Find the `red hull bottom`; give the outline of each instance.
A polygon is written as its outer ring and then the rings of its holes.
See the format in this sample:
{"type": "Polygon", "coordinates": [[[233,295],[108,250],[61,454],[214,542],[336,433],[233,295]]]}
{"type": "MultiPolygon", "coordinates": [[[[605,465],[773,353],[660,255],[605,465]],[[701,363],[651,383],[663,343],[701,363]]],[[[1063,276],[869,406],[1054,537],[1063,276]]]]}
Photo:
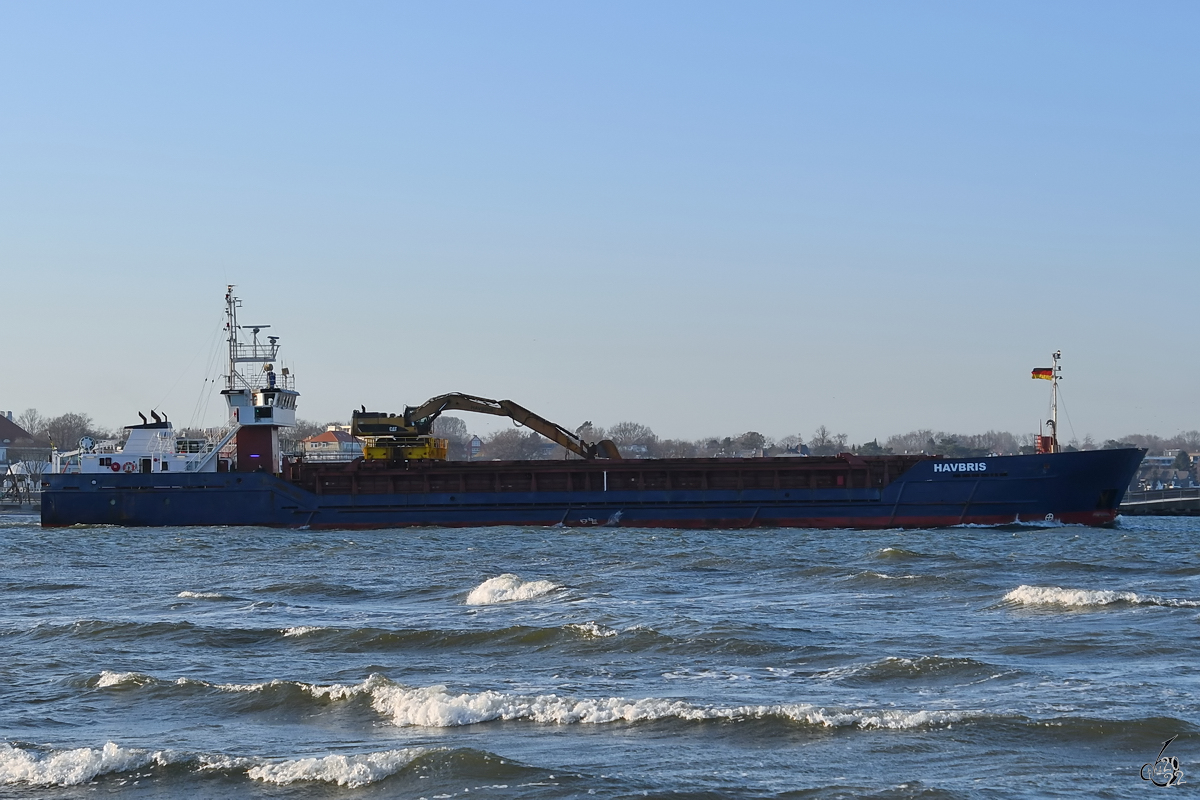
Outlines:
{"type": "MultiPolygon", "coordinates": [[[[893,520],[881,518],[876,520],[859,517],[811,517],[768,521],[753,521],[746,519],[687,519],[667,520],[659,519],[624,522],[607,522],[585,523],[569,520],[549,527],[592,528],[614,528],[618,527],[692,530],[713,529],[785,528],[808,529],[851,529],[870,530],[942,528],[966,525],[997,527],[1009,525],[1038,525],[1042,526],[1075,525],[1098,527],[1114,524],[1118,514],[1114,509],[1057,515],[993,516],[926,516],[893,520]]],[[[449,528],[486,527],[497,525],[512,527],[548,527],[544,520],[528,520],[497,523],[466,522],[414,523],[391,523],[387,525],[343,523],[329,524],[314,523],[303,527],[314,529],[359,529],[435,527],[449,528]]]]}

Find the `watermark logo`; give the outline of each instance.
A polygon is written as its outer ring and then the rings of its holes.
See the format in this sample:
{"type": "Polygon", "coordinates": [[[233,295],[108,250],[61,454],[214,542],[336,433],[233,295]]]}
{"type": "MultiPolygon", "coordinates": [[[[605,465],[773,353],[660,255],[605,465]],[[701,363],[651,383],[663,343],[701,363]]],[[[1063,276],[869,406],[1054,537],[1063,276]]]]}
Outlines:
{"type": "Polygon", "coordinates": [[[1182,784],[1182,773],[1178,759],[1172,756],[1165,756],[1164,753],[1168,746],[1177,738],[1178,734],[1164,742],[1154,762],[1148,762],[1141,767],[1140,774],[1142,780],[1149,781],[1158,787],[1176,786],[1182,784]]]}

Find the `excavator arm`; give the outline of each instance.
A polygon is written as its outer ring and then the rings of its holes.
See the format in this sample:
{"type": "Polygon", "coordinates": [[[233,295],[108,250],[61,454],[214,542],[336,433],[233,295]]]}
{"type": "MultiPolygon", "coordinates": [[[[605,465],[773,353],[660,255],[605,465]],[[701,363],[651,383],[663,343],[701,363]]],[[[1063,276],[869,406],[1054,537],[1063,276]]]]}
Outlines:
{"type": "Polygon", "coordinates": [[[420,406],[405,408],[405,420],[418,430],[424,432],[431,431],[435,418],[445,411],[466,411],[508,417],[585,459],[600,457],[614,459],[621,457],[615,444],[608,439],[594,444],[584,441],[572,432],[509,400],[495,400],[456,393],[450,393],[433,398],[420,406]]]}

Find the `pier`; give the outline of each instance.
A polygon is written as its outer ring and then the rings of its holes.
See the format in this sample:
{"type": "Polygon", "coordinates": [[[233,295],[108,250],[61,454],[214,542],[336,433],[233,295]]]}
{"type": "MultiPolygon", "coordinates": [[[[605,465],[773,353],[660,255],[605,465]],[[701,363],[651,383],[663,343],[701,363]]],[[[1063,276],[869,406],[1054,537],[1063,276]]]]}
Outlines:
{"type": "Polygon", "coordinates": [[[1189,488],[1185,489],[1169,489],[1128,493],[1118,510],[1122,514],[1136,516],[1200,516],[1200,488],[1189,488]]]}

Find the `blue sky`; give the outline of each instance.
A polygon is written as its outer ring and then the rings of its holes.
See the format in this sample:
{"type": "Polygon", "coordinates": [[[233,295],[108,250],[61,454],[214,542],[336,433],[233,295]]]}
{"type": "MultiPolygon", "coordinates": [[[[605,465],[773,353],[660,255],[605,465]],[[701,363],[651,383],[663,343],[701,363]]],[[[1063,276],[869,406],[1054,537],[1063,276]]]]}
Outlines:
{"type": "MultiPolygon", "coordinates": [[[[392,410],[450,390],[512,398],[566,425],[641,420],[664,436],[810,433],[820,423],[860,441],[917,428],[1034,431],[1047,412],[1048,386],[1028,374],[1062,348],[1069,437],[1197,429],[1196,365],[1200,72],[1196,56],[1200,7],[1190,3],[480,3],[32,4],[0,3],[0,268],[7,331],[0,410],[85,411],[107,426],[127,424],[153,405],[188,423],[211,390],[203,383],[227,283],[236,283],[250,321],[271,322],[300,381],[302,417],[337,420],[359,405],[392,410]]],[[[197,422],[219,422],[216,398],[197,422]]]]}

